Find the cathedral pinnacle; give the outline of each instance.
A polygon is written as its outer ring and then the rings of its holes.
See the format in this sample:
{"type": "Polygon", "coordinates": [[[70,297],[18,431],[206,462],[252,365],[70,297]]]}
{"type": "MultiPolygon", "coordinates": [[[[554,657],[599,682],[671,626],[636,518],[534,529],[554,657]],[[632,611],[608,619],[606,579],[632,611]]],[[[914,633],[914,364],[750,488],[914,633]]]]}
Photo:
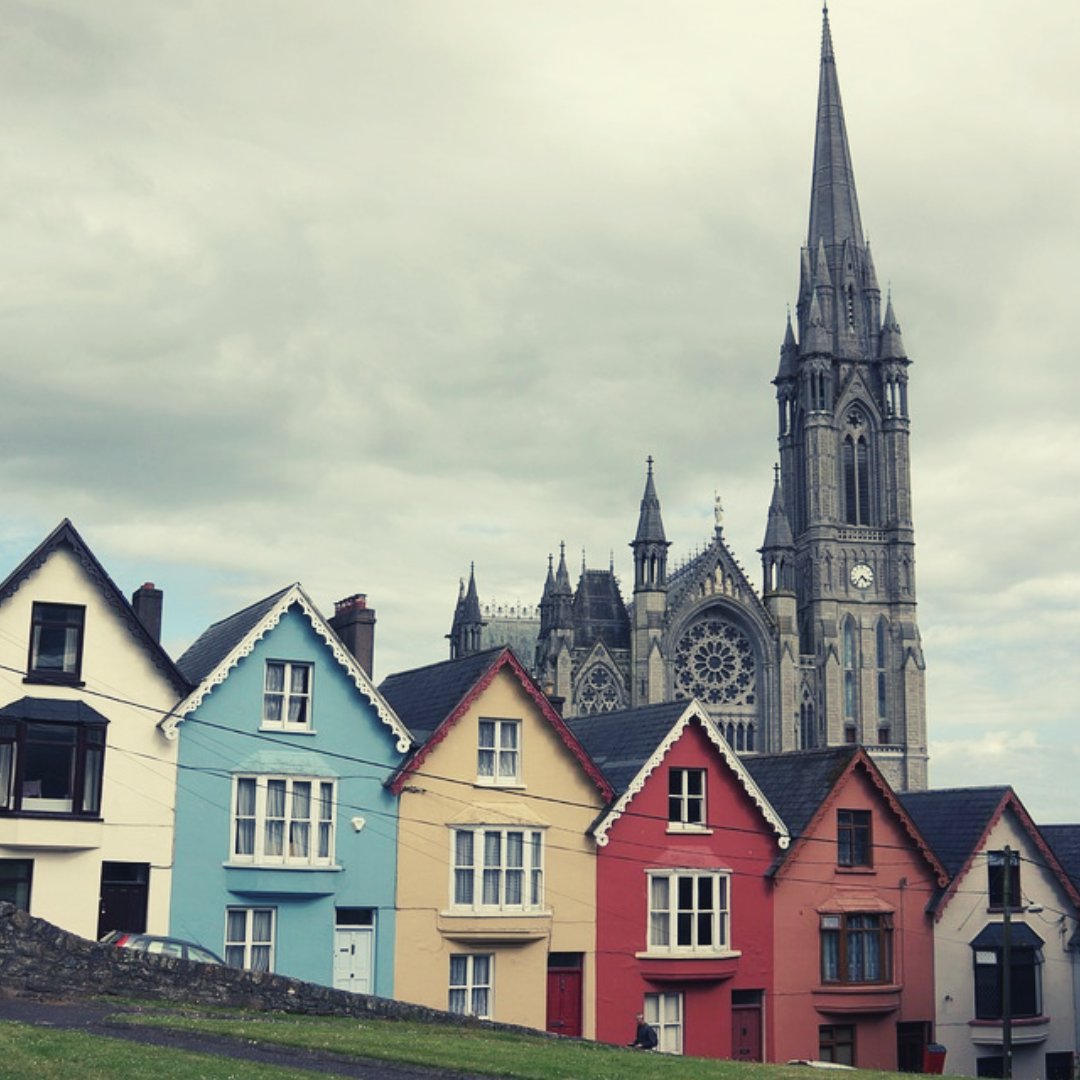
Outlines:
{"type": "Polygon", "coordinates": [[[654,483],[653,470],[653,459],[651,455],[647,459],[647,474],[645,488],[641,502],[638,526],[635,538],[635,543],[649,542],[666,544],[666,538],[662,522],[660,506],[654,483]]]}

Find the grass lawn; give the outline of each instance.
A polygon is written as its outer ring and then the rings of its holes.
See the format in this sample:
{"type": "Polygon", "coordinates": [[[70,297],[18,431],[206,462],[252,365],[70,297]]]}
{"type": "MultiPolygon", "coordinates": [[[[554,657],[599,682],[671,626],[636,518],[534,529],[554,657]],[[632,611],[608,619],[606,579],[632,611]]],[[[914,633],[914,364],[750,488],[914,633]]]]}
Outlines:
{"type": "Polygon", "coordinates": [[[823,1073],[800,1066],[747,1064],[714,1060],[673,1057],[598,1044],[559,1040],[489,1030],[482,1027],[445,1027],[407,1022],[249,1014],[212,1018],[150,1011],[129,1020],[190,1031],[201,1031],[361,1057],[400,1061],[525,1080],[809,1080],[843,1076],[863,1080],[874,1077],[900,1079],[901,1073],[823,1073]]]}
{"type": "Polygon", "coordinates": [[[73,1080],[251,1080],[329,1080],[327,1074],[287,1068],[271,1068],[260,1064],[240,1062],[213,1056],[138,1044],[76,1032],[6,1022],[0,1024],[0,1077],[4,1080],[73,1080]]]}

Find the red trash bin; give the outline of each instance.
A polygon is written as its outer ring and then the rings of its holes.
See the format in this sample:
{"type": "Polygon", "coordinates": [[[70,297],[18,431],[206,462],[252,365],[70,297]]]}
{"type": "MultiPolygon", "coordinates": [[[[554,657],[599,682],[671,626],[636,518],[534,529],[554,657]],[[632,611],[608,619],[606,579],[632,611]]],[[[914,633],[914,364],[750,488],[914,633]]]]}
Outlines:
{"type": "Polygon", "coordinates": [[[924,1048],[923,1063],[923,1074],[943,1075],[946,1055],[946,1046],[936,1043],[930,1043],[924,1048]]]}

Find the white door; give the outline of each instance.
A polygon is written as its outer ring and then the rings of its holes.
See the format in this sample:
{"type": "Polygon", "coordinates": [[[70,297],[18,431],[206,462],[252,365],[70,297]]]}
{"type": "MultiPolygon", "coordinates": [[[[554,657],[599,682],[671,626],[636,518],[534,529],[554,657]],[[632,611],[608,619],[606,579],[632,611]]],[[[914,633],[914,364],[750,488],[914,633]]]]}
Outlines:
{"type": "Polygon", "coordinates": [[[334,988],[359,993],[372,993],[372,969],[374,928],[347,928],[337,927],[335,931],[334,988]]]}

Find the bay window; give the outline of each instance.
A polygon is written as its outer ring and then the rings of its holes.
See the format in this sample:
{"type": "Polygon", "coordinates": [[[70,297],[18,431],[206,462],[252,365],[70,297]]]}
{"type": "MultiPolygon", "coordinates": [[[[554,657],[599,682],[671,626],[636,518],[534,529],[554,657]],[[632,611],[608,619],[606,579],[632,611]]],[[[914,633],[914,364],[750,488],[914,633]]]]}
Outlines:
{"type": "Polygon", "coordinates": [[[543,832],[538,830],[479,827],[453,830],[453,908],[479,911],[540,910],[543,904],[543,832]]]}
{"type": "Polygon", "coordinates": [[[231,831],[231,862],[259,865],[326,866],[334,863],[335,786],[332,780],[260,775],[235,777],[231,831]]]}
{"type": "Polygon", "coordinates": [[[721,871],[650,871],[648,877],[648,952],[653,953],[697,953],[716,954],[730,951],[729,936],[729,874],[721,871]]]}
{"type": "Polygon", "coordinates": [[[890,982],[892,974],[892,916],[884,913],[839,913],[821,915],[820,928],[822,983],[863,984],[890,982]]]}

